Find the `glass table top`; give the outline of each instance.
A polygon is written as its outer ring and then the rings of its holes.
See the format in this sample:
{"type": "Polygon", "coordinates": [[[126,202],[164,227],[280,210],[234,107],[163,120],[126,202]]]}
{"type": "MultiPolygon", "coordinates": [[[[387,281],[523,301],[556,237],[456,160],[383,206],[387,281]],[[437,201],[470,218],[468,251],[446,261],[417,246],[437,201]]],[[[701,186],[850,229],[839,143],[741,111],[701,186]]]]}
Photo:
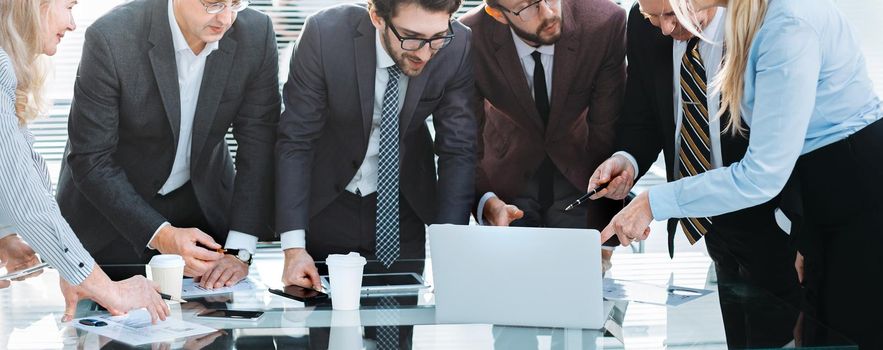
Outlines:
{"type": "MultiPolygon", "coordinates": [[[[538,328],[480,324],[436,324],[431,259],[399,261],[391,269],[398,271],[415,271],[422,274],[430,287],[409,294],[363,296],[360,311],[332,311],[330,301],[304,303],[269,293],[268,288],[281,289],[282,258],[278,249],[263,249],[256,255],[249,277],[259,285],[258,289],[191,299],[186,303],[171,305],[173,317],[202,324],[219,330],[208,335],[139,347],[159,349],[439,349],[727,349],[727,344],[721,313],[721,298],[709,269],[711,262],[707,256],[694,253],[679,254],[672,260],[665,254],[614,254],[613,267],[605,277],[655,284],[714,290],[714,292],[678,306],[668,306],[625,301],[605,301],[605,312],[610,313],[604,330],[538,328]],[[215,321],[195,317],[199,312],[216,309],[259,310],[266,313],[259,321],[215,321]],[[394,300],[394,307],[389,307],[388,300],[394,300]]],[[[52,269],[42,275],[0,291],[0,349],[124,349],[130,346],[95,334],[82,331],[60,322],[65,306],[57,285],[58,274],[52,269]]],[[[744,286],[738,290],[773,319],[781,316],[796,317],[798,311],[767,293],[744,286]]],[[[777,347],[801,347],[800,335],[793,341],[792,328],[825,326],[803,316],[799,324],[793,325],[782,322],[768,330],[785,337],[777,347]]],[[[84,317],[104,313],[91,301],[81,301],[75,317],[84,317]]],[[[542,303],[546,295],[525,295],[525,303],[542,303]]],[[[382,268],[377,262],[369,262],[364,273],[379,272],[382,268]]],[[[856,348],[844,339],[829,348],[856,348]]]]}

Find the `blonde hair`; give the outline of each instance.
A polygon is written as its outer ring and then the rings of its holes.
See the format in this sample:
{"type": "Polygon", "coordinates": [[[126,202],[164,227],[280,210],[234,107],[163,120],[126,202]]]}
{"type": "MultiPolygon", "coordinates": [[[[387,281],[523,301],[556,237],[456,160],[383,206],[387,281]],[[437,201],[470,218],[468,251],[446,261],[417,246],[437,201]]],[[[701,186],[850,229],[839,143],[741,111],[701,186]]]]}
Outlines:
{"type": "Polygon", "coordinates": [[[44,37],[43,33],[45,24],[51,15],[50,7],[55,0],[0,0],[0,46],[7,54],[12,64],[17,81],[15,108],[19,123],[23,125],[44,113],[48,105],[44,92],[44,87],[49,71],[48,59],[43,53],[44,37]]]}
{"type": "MultiPolygon", "coordinates": [[[[749,50],[754,39],[763,22],[768,6],[768,0],[728,0],[725,39],[726,54],[722,68],[711,84],[713,91],[719,91],[721,95],[721,107],[715,117],[720,118],[729,110],[730,118],[726,128],[733,134],[742,134],[746,131],[742,124],[741,115],[741,107],[744,91],[744,80],[749,50]]],[[[694,34],[705,39],[700,33],[698,22],[693,14],[695,13],[691,0],[669,0],[673,10],[683,26],[694,34]]]]}

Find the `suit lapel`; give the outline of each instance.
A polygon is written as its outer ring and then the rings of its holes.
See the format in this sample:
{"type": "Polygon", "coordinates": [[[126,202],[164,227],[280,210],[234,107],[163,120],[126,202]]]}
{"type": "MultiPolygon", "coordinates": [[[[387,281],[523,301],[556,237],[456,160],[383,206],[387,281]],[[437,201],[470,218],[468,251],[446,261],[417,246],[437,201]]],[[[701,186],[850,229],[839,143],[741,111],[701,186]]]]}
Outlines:
{"type": "Polygon", "coordinates": [[[576,28],[573,28],[573,19],[569,16],[571,11],[564,11],[562,22],[562,38],[556,43],[551,88],[552,88],[551,105],[546,137],[550,137],[549,130],[554,130],[564,116],[560,113],[566,101],[572,82],[576,75],[575,69],[579,66],[577,59],[577,55],[580,43],[575,34],[576,28]]]}
{"type": "Polygon", "coordinates": [[[399,123],[400,131],[399,135],[400,139],[403,139],[413,117],[413,114],[426,86],[431,70],[433,64],[433,60],[430,60],[421,74],[415,77],[409,77],[409,80],[407,90],[402,108],[399,115],[399,123]]]}
{"type": "Polygon", "coordinates": [[[496,47],[496,51],[495,56],[500,69],[500,74],[505,77],[511,90],[523,112],[521,119],[525,119],[534,124],[533,127],[544,129],[543,123],[534,103],[534,99],[530,92],[526,78],[514,44],[512,35],[508,26],[495,23],[493,31],[493,37],[496,47]]]}
{"type": "Polygon", "coordinates": [[[221,98],[227,83],[238,43],[229,36],[235,30],[231,27],[220,41],[218,49],[211,53],[207,59],[194,118],[192,135],[191,158],[197,159],[206,141],[220,103],[221,98]]]}
{"type": "Polygon", "coordinates": [[[361,104],[361,108],[363,132],[363,139],[366,144],[370,136],[371,129],[373,122],[373,110],[375,90],[376,58],[376,30],[373,26],[368,16],[365,16],[357,29],[359,33],[354,37],[354,46],[356,61],[357,82],[359,93],[359,100],[361,104]]]}
{"type": "Polygon", "coordinates": [[[180,121],[181,117],[180,104],[180,95],[177,77],[178,77],[170,25],[168,20],[167,1],[155,1],[156,5],[152,10],[151,26],[148,41],[154,46],[147,52],[152,67],[159,91],[173,135],[172,141],[176,148],[180,130],[180,121]]]}

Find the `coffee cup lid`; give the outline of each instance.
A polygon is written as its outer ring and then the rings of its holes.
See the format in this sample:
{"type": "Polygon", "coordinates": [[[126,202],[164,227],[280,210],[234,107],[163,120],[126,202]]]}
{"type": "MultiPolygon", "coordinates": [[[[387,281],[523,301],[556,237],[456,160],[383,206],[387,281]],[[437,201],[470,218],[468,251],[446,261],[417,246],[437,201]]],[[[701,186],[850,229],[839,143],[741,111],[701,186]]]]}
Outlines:
{"type": "Polygon", "coordinates": [[[326,262],[327,265],[348,266],[363,266],[367,263],[366,259],[356,252],[351,252],[345,255],[341,254],[332,254],[327,257],[326,262]]]}
{"type": "Polygon", "coordinates": [[[183,259],[180,255],[172,254],[160,254],[152,257],[149,263],[151,267],[161,268],[168,267],[180,267],[186,265],[183,259]]]}

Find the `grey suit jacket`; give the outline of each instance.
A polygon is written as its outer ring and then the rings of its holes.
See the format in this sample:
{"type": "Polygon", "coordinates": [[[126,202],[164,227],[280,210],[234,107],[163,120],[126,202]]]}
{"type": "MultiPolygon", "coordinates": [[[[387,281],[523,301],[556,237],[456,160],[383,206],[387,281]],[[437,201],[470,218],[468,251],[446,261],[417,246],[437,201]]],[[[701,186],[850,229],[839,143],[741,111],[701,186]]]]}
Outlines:
{"type": "MultiPolygon", "coordinates": [[[[118,7],[96,21],[87,31],[69,119],[69,140],[58,189],[58,199],[62,213],[90,252],[97,252],[122,234],[137,253],[143,252],[154,231],[166,220],[145,201],[155,196],[170,174],[175,155],[180,125],[180,98],[175,57],[167,10],[168,0],[136,0],[118,7]]],[[[216,239],[224,239],[229,229],[267,237],[272,216],[273,148],[280,107],[277,48],[270,18],[249,8],[238,14],[236,21],[207,60],[194,120],[191,156],[191,182],[202,210],[216,239]],[[231,125],[238,144],[236,171],[224,137],[231,125]]]]}
{"type": "MultiPolygon", "coordinates": [[[[285,111],[280,119],[277,152],[277,231],[282,232],[298,229],[309,229],[309,219],[327,206],[342,193],[357,171],[366,154],[371,127],[376,67],[375,30],[364,5],[341,5],[321,11],[308,19],[291,62],[289,78],[284,88],[285,111]]],[[[400,205],[410,205],[424,223],[467,223],[474,190],[476,124],[471,106],[474,93],[468,29],[458,22],[453,22],[455,40],[431,59],[419,76],[410,78],[400,117],[400,194],[405,199],[400,205]],[[425,121],[431,114],[435,131],[434,145],[425,121]],[[438,178],[436,178],[434,155],[438,155],[438,178]]]]}

